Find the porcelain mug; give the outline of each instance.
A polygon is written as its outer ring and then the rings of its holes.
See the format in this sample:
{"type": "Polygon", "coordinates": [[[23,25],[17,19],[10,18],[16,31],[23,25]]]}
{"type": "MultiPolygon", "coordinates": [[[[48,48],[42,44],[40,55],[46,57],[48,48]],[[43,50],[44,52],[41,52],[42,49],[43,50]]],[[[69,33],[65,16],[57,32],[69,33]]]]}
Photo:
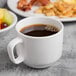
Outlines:
{"type": "Polygon", "coordinates": [[[27,65],[31,67],[38,68],[43,68],[47,67],[52,64],[52,63],[56,61],[60,58],[62,54],[63,38],[63,29],[64,27],[62,23],[58,19],[45,17],[31,17],[23,19],[16,24],[16,30],[18,35],[17,35],[18,37],[14,39],[9,43],[7,47],[8,53],[10,59],[13,63],[18,64],[22,62],[23,62],[27,65]],[[59,32],[56,33],[56,34],[48,36],[42,37],[36,37],[25,35],[19,31],[24,27],[26,27],[33,24],[47,24],[51,25],[51,24],[56,26],[60,29],[59,32]],[[14,48],[16,48],[17,56],[17,58],[15,58],[14,53],[14,48]]]}

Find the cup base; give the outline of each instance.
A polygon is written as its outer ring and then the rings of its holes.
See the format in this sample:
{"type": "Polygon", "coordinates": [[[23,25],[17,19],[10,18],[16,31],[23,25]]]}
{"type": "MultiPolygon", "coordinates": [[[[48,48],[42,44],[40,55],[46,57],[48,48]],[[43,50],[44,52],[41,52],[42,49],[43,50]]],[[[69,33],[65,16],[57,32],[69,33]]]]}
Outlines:
{"type": "Polygon", "coordinates": [[[53,63],[41,65],[37,65],[29,64],[23,63],[25,64],[29,67],[37,69],[44,69],[48,68],[54,64],[56,62],[53,62],[53,63]]]}
{"type": "Polygon", "coordinates": [[[48,68],[52,65],[51,64],[43,65],[31,65],[27,64],[29,65],[26,64],[28,67],[38,69],[43,69],[48,68]]]}

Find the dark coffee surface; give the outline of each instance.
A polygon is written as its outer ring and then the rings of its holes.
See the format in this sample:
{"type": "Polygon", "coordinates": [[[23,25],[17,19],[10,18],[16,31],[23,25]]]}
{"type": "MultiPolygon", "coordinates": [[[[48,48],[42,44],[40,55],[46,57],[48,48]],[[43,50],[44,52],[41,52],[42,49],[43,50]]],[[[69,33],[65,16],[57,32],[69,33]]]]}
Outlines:
{"type": "Polygon", "coordinates": [[[40,37],[52,35],[58,32],[59,30],[54,26],[51,25],[47,26],[49,25],[39,24],[33,24],[35,25],[30,25],[27,27],[22,28],[20,31],[25,35],[37,37],[40,37]]]}

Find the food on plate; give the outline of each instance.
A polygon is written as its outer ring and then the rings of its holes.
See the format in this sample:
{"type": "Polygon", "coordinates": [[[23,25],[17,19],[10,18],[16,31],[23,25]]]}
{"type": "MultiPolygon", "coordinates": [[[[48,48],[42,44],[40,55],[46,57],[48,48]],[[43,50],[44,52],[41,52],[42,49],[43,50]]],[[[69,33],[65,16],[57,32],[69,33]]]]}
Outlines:
{"type": "Polygon", "coordinates": [[[61,18],[70,17],[76,17],[76,0],[57,0],[54,2],[53,2],[50,0],[19,0],[17,4],[17,8],[23,11],[27,11],[31,10],[32,6],[37,6],[37,4],[39,8],[34,11],[34,13],[41,14],[43,14],[47,16],[57,16],[61,18]]]}
{"type": "Polygon", "coordinates": [[[38,0],[39,3],[43,6],[44,6],[50,3],[50,0],[38,0]]]}
{"type": "Polygon", "coordinates": [[[37,4],[38,6],[38,4],[42,6],[44,6],[50,3],[50,0],[30,0],[28,3],[28,0],[19,0],[17,4],[17,8],[23,11],[26,11],[31,10],[32,6],[37,4]]]}
{"type": "Polygon", "coordinates": [[[62,18],[65,17],[76,17],[76,5],[74,4],[70,4],[59,0],[53,3],[47,4],[49,5],[39,7],[35,12],[35,13],[47,15],[45,16],[57,16],[62,18]]]}
{"type": "Polygon", "coordinates": [[[7,9],[0,8],[0,30],[7,27],[11,25],[13,21],[13,17],[7,9]]]}
{"type": "Polygon", "coordinates": [[[31,9],[31,5],[28,5],[27,0],[19,0],[17,6],[17,8],[23,11],[30,10],[31,9]]]}
{"type": "Polygon", "coordinates": [[[76,0],[61,0],[64,2],[71,4],[76,4],[76,0]]]}

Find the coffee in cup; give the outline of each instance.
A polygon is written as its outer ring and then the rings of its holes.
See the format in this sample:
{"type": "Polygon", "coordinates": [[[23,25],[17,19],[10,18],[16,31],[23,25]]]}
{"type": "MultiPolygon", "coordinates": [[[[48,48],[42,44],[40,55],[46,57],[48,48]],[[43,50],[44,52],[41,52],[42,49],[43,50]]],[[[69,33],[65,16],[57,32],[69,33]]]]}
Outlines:
{"type": "Polygon", "coordinates": [[[43,24],[36,24],[32,25],[28,25],[28,27],[24,27],[19,31],[21,32],[25,35],[37,37],[41,37],[48,36],[55,34],[59,31],[59,28],[53,25],[51,25],[45,24],[47,25],[43,24]]]}

